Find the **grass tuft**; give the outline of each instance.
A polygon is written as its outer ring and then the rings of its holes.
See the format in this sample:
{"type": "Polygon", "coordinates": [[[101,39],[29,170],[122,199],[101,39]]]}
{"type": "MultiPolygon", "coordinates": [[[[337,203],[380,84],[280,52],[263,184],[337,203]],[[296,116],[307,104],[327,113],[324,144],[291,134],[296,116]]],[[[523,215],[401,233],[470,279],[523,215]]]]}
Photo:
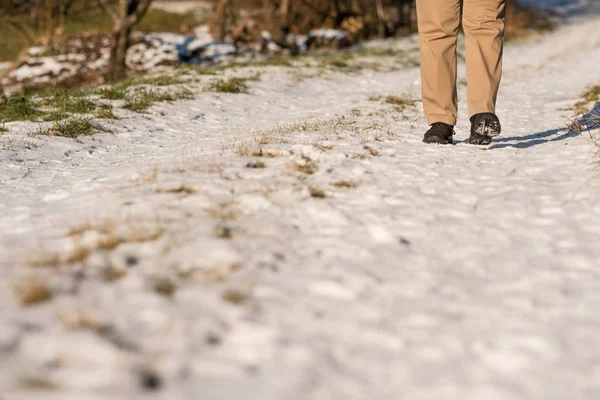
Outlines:
{"type": "Polygon", "coordinates": [[[600,85],[596,85],[587,90],[583,95],[586,101],[591,102],[600,102],[600,85]]]}
{"type": "Polygon", "coordinates": [[[325,198],[326,196],[326,195],[325,191],[319,188],[311,187],[309,189],[311,197],[316,198],[325,198]]]}
{"type": "Polygon", "coordinates": [[[236,94],[243,93],[248,93],[249,88],[246,84],[246,79],[238,78],[233,78],[227,79],[219,79],[212,81],[208,87],[209,91],[220,93],[232,93],[236,94]]]}
{"type": "Polygon", "coordinates": [[[381,101],[386,104],[394,106],[397,110],[402,111],[409,107],[415,106],[416,101],[412,99],[408,98],[401,97],[399,96],[389,95],[387,96],[374,96],[369,98],[370,101],[381,101]]]}
{"type": "Polygon", "coordinates": [[[318,168],[318,162],[309,158],[305,157],[300,161],[295,161],[294,164],[294,168],[295,170],[303,173],[309,175],[311,175],[317,172],[318,168]]]}
{"type": "Polygon", "coordinates": [[[155,103],[160,102],[171,102],[180,99],[188,99],[193,98],[193,94],[189,91],[181,91],[176,93],[148,90],[139,90],[127,98],[123,108],[135,112],[142,113],[155,103]]]}
{"type": "Polygon", "coordinates": [[[126,88],[108,87],[98,89],[94,93],[100,95],[103,99],[110,100],[125,100],[127,92],[126,88]]]}
{"type": "Polygon", "coordinates": [[[114,113],[112,104],[100,104],[96,110],[95,115],[96,118],[103,119],[111,119],[115,120],[119,118],[114,113]]]}
{"type": "Polygon", "coordinates": [[[264,162],[260,161],[251,161],[246,164],[246,168],[257,169],[259,169],[266,168],[266,164],[264,162]]]}
{"type": "Polygon", "coordinates": [[[232,239],[233,237],[233,230],[229,225],[225,224],[217,224],[219,225],[215,226],[214,232],[216,237],[223,239],[232,239]]]}
{"type": "Polygon", "coordinates": [[[182,80],[172,76],[166,75],[160,75],[158,76],[148,77],[140,79],[134,82],[135,85],[142,85],[163,86],[167,86],[179,84],[183,83],[182,80]]]}
{"type": "Polygon", "coordinates": [[[53,96],[46,100],[42,101],[42,105],[49,105],[55,108],[55,112],[64,113],[87,114],[95,110],[96,104],[91,100],[71,95],[65,91],[61,91],[54,94],[53,96]]]}
{"type": "Polygon", "coordinates": [[[239,289],[233,288],[229,288],[223,292],[222,297],[225,301],[238,306],[244,304],[249,298],[249,294],[245,291],[239,289]]]}
{"type": "Polygon", "coordinates": [[[32,281],[24,282],[15,286],[14,291],[18,301],[23,306],[30,306],[40,304],[51,300],[52,294],[46,285],[42,282],[33,279],[32,281]]]}
{"type": "Polygon", "coordinates": [[[174,293],[175,293],[176,289],[175,285],[169,280],[167,279],[158,279],[154,284],[154,292],[160,295],[167,297],[173,297],[174,293]]]}
{"type": "Polygon", "coordinates": [[[355,183],[349,181],[341,180],[339,181],[337,181],[330,184],[333,186],[339,188],[348,188],[348,189],[352,188],[356,188],[358,185],[355,183]]]}
{"type": "Polygon", "coordinates": [[[182,193],[184,194],[191,195],[197,193],[197,190],[192,187],[182,184],[181,185],[171,188],[160,188],[155,191],[158,193],[173,193],[178,194],[182,193]]]}
{"type": "Polygon", "coordinates": [[[91,118],[85,117],[74,117],[66,120],[56,122],[53,126],[51,131],[54,131],[58,135],[71,138],[75,138],[82,135],[90,135],[99,131],[104,131],[104,128],[100,125],[94,122],[91,118]]]}
{"type": "Polygon", "coordinates": [[[574,105],[574,111],[577,116],[581,116],[589,112],[589,107],[590,103],[600,102],[600,85],[596,85],[591,87],[582,94],[582,100],[578,102],[574,105]]]}

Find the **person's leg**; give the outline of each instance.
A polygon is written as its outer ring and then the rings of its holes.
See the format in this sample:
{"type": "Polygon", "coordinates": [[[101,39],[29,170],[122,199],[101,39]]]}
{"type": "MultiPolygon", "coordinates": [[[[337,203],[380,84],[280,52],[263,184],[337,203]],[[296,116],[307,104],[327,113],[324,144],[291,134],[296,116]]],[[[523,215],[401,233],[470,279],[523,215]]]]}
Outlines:
{"type": "Polygon", "coordinates": [[[495,113],[496,100],[502,72],[502,61],[504,33],[505,0],[464,0],[463,11],[463,27],[466,39],[467,96],[469,114],[470,118],[481,113],[495,113]]]}
{"type": "Polygon", "coordinates": [[[429,125],[439,122],[454,126],[457,119],[457,97],[456,82],[457,78],[456,47],[460,17],[460,0],[417,0],[417,11],[421,58],[422,94],[424,111],[429,125]]]}

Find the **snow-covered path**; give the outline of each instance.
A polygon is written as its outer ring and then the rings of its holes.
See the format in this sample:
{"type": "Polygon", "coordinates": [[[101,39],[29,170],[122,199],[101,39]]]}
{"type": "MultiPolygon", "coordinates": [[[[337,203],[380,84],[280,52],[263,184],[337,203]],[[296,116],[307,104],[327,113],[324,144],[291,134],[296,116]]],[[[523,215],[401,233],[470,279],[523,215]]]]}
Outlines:
{"type": "Polygon", "coordinates": [[[573,136],[563,129],[582,90],[600,81],[600,20],[590,18],[532,42],[508,48],[498,112],[503,122],[504,134],[486,149],[467,145],[468,122],[463,110],[456,146],[426,146],[421,141],[425,125],[418,107],[400,111],[369,96],[419,95],[418,69],[353,75],[335,74],[298,81],[293,72],[274,68],[253,85],[250,95],[201,94],[196,100],[154,107],[150,116],[131,116],[115,123],[116,134],[83,139],[80,143],[61,138],[1,137],[0,289],[0,386],[3,398],[86,399],[104,398],[303,399],[598,399],[600,394],[600,175],[590,135],[573,136]],[[49,297],[48,301],[24,307],[16,299],[28,303],[49,297]]]}

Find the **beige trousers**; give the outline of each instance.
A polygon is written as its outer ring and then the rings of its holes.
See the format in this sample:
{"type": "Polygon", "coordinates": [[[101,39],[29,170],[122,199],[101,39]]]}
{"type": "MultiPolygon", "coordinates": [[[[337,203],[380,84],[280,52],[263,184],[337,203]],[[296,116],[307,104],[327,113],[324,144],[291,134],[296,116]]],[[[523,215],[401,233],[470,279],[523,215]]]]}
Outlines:
{"type": "MultiPolygon", "coordinates": [[[[461,10],[461,0],[416,0],[421,57],[422,91],[424,112],[428,123],[443,122],[455,126],[457,119],[457,40],[461,10]]],[[[502,60],[504,32],[505,0],[463,0],[462,24],[466,39],[467,100],[469,116],[484,112],[495,112],[495,105],[502,72],[502,60]]]]}

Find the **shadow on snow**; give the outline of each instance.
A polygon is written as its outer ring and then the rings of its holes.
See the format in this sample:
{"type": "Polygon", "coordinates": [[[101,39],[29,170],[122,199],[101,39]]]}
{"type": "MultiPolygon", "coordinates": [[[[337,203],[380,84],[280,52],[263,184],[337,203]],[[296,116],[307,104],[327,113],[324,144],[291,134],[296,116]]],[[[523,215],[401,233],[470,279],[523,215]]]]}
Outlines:
{"type": "Polygon", "coordinates": [[[600,103],[596,103],[592,110],[581,118],[578,122],[582,128],[580,132],[571,131],[568,127],[553,129],[525,136],[518,136],[494,139],[494,143],[487,149],[496,149],[512,147],[515,148],[528,148],[546,143],[560,141],[577,136],[581,133],[588,132],[600,128],[599,124],[600,114],[600,103]],[[515,143],[506,143],[508,142],[517,142],[515,143]]]}

